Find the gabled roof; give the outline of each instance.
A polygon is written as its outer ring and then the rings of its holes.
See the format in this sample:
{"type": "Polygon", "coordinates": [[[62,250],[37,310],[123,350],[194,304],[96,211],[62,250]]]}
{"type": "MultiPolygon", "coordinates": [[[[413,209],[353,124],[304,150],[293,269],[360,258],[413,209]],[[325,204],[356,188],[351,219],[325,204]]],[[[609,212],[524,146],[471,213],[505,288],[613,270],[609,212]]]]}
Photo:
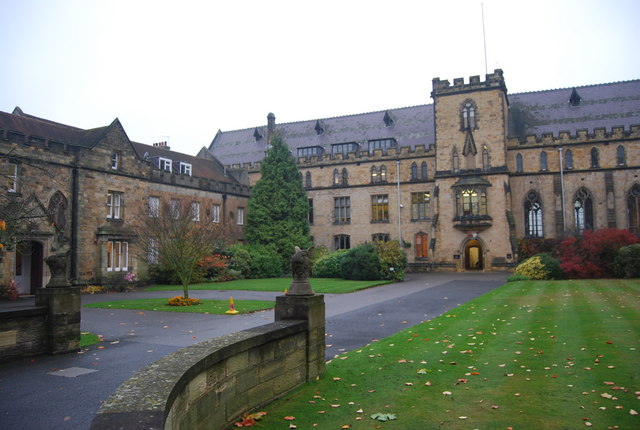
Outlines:
{"type": "MultiPolygon", "coordinates": [[[[640,125],[640,80],[516,94],[509,94],[509,135],[523,137],[529,134],[538,135],[549,133],[556,135],[563,131],[574,132],[585,129],[592,133],[594,129],[603,127],[609,130],[613,127],[621,126],[627,129],[632,125],[640,125]]],[[[326,153],[330,153],[332,144],[353,142],[364,143],[368,140],[395,138],[399,147],[421,145],[428,147],[435,143],[434,120],[434,108],[432,104],[422,105],[353,115],[280,124],[276,126],[287,144],[295,152],[298,148],[314,146],[324,147],[326,153]],[[316,129],[317,124],[322,124],[323,132],[319,135],[316,129]]],[[[224,164],[238,164],[260,161],[264,156],[267,144],[266,139],[257,140],[254,136],[256,130],[266,137],[266,126],[217,133],[208,149],[224,164]]]]}
{"type": "MultiPolygon", "coordinates": [[[[92,149],[112,127],[122,127],[117,118],[108,126],[86,130],[26,114],[17,106],[12,113],[0,112],[0,133],[17,132],[27,137],[32,136],[68,145],[92,149]]],[[[160,156],[166,157],[177,163],[181,161],[192,165],[192,175],[195,176],[228,183],[239,183],[233,176],[225,176],[223,165],[213,157],[196,157],[165,149],[135,142],[130,142],[140,160],[145,159],[144,154],[147,153],[149,158],[160,156]]]]}

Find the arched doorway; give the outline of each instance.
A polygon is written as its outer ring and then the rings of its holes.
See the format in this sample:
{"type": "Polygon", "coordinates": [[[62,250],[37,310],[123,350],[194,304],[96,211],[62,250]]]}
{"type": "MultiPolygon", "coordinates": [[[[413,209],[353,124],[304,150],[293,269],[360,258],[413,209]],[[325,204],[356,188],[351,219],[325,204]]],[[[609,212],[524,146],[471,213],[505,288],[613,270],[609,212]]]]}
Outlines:
{"type": "Polygon", "coordinates": [[[464,252],[465,258],[465,270],[481,270],[484,268],[483,255],[483,251],[481,243],[477,240],[473,239],[475,240],[470,240],[466,243],[464,252]]]}
{"type": "Polygon", "coordinates": [[[35,294],[37,290],[43,286],[43,245],[38,242],[33,241],[26,242],[16,246],[15,267],[15,278],[19,285],[19,294],[35,294]]]}

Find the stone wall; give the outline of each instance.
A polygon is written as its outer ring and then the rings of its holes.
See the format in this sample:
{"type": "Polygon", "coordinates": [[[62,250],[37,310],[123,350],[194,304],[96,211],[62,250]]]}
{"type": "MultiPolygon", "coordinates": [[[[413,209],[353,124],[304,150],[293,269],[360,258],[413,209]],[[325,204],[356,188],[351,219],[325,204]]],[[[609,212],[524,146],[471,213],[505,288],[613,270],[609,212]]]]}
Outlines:
{"type": "Polygon", "coordinates": [[[177,351],[144,368],[123,384],[102,405],[91,425],[91,430],[121,429],[213,430],[228,428],[246,412],[254,410],[274,400],[290,390],[323,374],[325,369],[325,315],[324,296],[311,293],[276,297],[275,318],[276,322],[212,339],[177,351]]]}
{"type": "Polygon", "coordinates": [[[307,331],[308,325],[307,321],[289,320],[274,323],[216,338],[180,350],[163,358],[140,371],[118,388],[116,392],[104,402],[91,426],[93,430],[117,428],[122,429],[171,429],[175,430],[226,429],[245,412],[261,407],[286,392],[310,379],[307,370],[307,331]]]}
{"type": "Polygon", "coordinates": [[[46,307],[31,307],[22,309],[8,309],[0,311],[0,362],[7,362],[19,358],[42,354],[47,352],[47,325],[46,321],[48,311],[46,307]]]}

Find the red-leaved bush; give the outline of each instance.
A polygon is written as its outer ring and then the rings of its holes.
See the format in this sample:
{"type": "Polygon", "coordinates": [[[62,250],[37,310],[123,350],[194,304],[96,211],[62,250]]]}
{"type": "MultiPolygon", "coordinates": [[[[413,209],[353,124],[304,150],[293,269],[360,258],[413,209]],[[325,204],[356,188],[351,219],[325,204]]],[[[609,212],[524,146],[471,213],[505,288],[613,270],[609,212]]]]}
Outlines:
{"type": "Polygon", "coordinates": [[[561,265],[566,278],[601,278],[614,276],[612,264],[619,248],[638,242],[638,237],[627,230],[620,230],[613,228],[608,228],[595,231],[585,230],[582,237],[570,237],[563,240],[560,245],[560,257],[561,265]]]}

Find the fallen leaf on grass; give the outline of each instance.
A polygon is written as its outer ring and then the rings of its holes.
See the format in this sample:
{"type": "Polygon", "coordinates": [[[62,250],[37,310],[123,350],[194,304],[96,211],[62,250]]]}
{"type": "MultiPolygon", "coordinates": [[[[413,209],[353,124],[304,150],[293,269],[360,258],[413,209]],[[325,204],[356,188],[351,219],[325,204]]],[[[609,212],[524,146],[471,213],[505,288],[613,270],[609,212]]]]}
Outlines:
{"type": "Polygon", "coordinates": [[[295,420],[295,417],[293,416],[286,416],[285,415],[284,420],[291,421],[295,420]]]}
{"type": "Polygon", "coordinates": [[[397,418],[394,414],[378,413],[377,413],[370,416],[372,419],[381,421],[396,420],[397,418]]]}

